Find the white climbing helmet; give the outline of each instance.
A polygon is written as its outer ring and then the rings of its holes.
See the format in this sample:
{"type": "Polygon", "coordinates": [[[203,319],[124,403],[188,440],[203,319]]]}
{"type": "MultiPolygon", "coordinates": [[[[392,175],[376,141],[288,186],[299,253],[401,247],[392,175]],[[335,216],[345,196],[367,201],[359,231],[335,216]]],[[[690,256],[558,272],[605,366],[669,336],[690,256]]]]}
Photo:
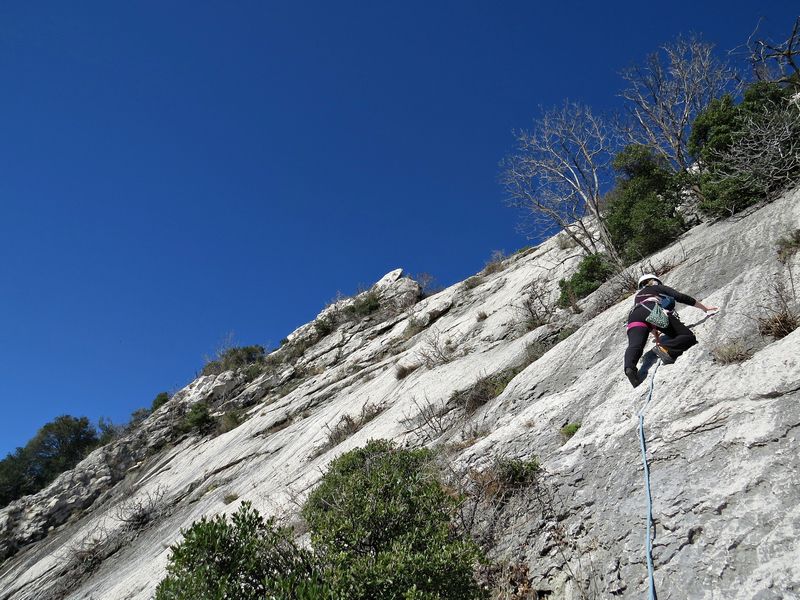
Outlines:
{"type": "Polygon", "coordinates": [[[663,285],[663,284],[659,277],[652,273],[645,273],[639,278],[637,288],[641,288],[644,283],[650,280],[656,280],[659,284],[663,285]]]}

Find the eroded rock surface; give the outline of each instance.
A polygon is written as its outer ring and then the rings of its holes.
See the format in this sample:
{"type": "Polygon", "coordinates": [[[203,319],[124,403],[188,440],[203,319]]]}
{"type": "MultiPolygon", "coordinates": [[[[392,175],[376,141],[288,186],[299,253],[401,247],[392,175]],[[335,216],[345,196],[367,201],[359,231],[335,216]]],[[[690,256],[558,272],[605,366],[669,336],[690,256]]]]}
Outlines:
{"type": "MultiPolygon", "coordinates": [[[[267,371],[249,382],[241,373],[202,377],[187,386],[128,436],[96,451],[40,493],[15,502],[0,512],[0,599],[148,599],[163,575],[170,547],[196,518],[234,509],[246,499],[263,513],[292,516],[331,458],[378,436],[407,444],[449,445],[455,465],[482,469],[498,457],[540,458],[546,470],[538,487],[510,501],[496,537],[495,557],[527,566],[532,585],[556,598],[641,598],[645,593],[645,504],[636,417],[648,387],[632,389],[620,371],[631,295],[620,297],[618,283],[610,282],[581,303],[581,314],[558,310],[547,323],[528,331],[523,304],[535,285],[554,300],[558,281],[573,270],[579,255],[553,240],[506,259],[502,269],[419,300],[420,286],[395,269],[372,288],[383,299],[380,311],[353,318],[350,298],[325,309],[316,321],[293,331],[267,371]],[[481,407],[466,421],[454,412],[442,431],[425,427],[415,418],[424,402],[447,407],[454,391],[468,389],[477,379],[529,361],[536,348],[547,351],[518,374],[498,397],[481,407]],[[180,435],[174,426],[189,406],[207,400],[218,412],[240,407],[249,417],[239,426],[217,436],[180,435]],[[381,413],[341,443],[331,446],[330,433],[344,414],[357,419],[365,405],[378,407],[381,413]],[[131,511],[142,504],[157,507],[144,526],[132,528],[131,511]],[[566,423],[583,424],[568,442],[559,431],[566,423]]],[[[679,312],[701,340],[674,365],[658,367],[646,421],[656,532],[653,555],[660,599],[796,598],[800,593],[800,464],[798,442],[800,414],[800,332],[776,341],[759,335],[756,320],[770,303],[771,284],[783,281],[791,291],[790,268],[797,274],[798,256],[782,265],[773,248],[777,238],[800,226],[800,192],[796,192],[736,220],[698,225],[673,245],[649,259],[649,266],[671,265],[664,282],[723,309],[712,318],[691,307],[679,312]],[[745,363],[719,364],[711,351],[738,340],[754,353],[745,363]]]]}

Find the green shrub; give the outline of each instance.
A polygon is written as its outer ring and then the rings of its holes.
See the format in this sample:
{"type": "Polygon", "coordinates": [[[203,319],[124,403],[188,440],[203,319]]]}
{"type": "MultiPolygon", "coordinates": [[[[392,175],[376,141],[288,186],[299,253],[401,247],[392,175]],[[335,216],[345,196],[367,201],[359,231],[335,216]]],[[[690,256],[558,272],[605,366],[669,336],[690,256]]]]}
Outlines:
{"type": "Polygon", "coordinates": [[[731,146],[734,132],[738,129],[738,110],[731,95],[727,94],[722,97],[713,99],[708,105],[706,109],[698,115],[692,124],[691,130],[687,145],[688,152],[697,160],[701,161],[707,166],[715,165],[716,159],[716,153],[731,146]]]}
{"type": "Polygon", "coordinates": [[[603,282],[610,278],[614,271],[613,265],[605,254],[593,254],[583,258],[579,264],[576,272],[568,279],[563,279],[559,281],[561,293],[557,304],[563,308],[574,306],[578,299],[584,298],[601,286],[603,282]]]}
{"type": "Polygon", "coordinates": [[[97,430],[99,435],[98,446],[103,446],[117,439],[125,433],[125,426],[113,423],[111,420],[101,416],[98,420],[97,430]]]}
{"type": "Polygon", "coordinates": [[[184,600],[213,599],[259,600],[273,598],[281,600],[308,599],[335,599],[329,588],[323,583],[313,555],[292,542],[291,530],[277,527],[273,519],[265,521],[246,501],[229,519],[223,514],[210,519],[203,518],[183,532],[183,540],[172,547],[167,569],[167,577],[160,582],[156,590],[155,600],[184,600]]]}
{"type": "Polygon", "coordinates": [[[703,199],[699,207],[710,216],[729,216],[761,200],[768,199],[788,184],[800,178],[800,160],[791,149],[795,139],[800,136],[800,111],[797,104],[791,101],[792,89],[768,82],[757,82],[746,88],[742,101],[737,105],[729,94],[713,101],[694,121],[687,147],[703,168],[697,182],[703,199]]]}
{"type": "Polygon", "coordinates": [[[266,351],[264,347],[260,345],[246,346],[229,348],[220,353],[217,359],[208,362],[201,371],[201,375],[215,375],[226,371],[239,369],[247,366],[264,362],[266,351]]]}
{"type": "MultiPolygon", "coordinates": [[[[433,456],[429,450],[398,450],[390,441],[371,441],[364,447],[351,451],[334,460],[317,488],[310,495],[301,512],[311,528],[312,551],[296,546],[290,530],[277,527],[273,520],[266,521],[245,501],[230,519],[223,515],[198,521],[183,533],[183,540],[172,547],[166,577],[157,587],[155,600],[223,599],[250,600],[472,600],[488,598],[474,578],[474,568],[483,557],[475,543],[456,531],[452,518],[459,502],[445,491],[433,466],[433,456]]],[[[235,501],[235,494],[226,494],[224,501],[235,501]]]]}
{"type": "MultiPolygon", "coordinates": [[[[142,407],[137,409],[132,412],[127,423],[123,424],[115,424],[111,421],[101,417],[98,422],[98,428],[100,436],[98,442],[98,446],[105,445],[135,430],[140,426],[142,422],[150,416],[155,409],[142,407]]],[[[165,394],[168,401],[169,395],[165,392],[156,397],[153,401],[154,406],[159,407],[163,404],[162,400],[165,394]]]]}
{"type": "Polygon", "coordinates": [[[314,321],[313,324],[315,331],[319,338],[325,337],[326,336],[333,332],[336,326],[336,320],[331,316],[328,316],[321,318],[314,321]]]}
{"type": "Polygon", "coordinates": [[[726,176],[720,181],[713,181],[710,174],[706,173],[700,176],[701,185],[700,186],[705,199],[700,204],[700,208],[705,214],[715,217],[729,217],[758,202],[761,198],[756,188],[749,184],[746,178],[733,174],[726,176]]]}
{"type": "Polygon", "coordinates": [[[155,412],[159,408],[165,404],[170,398],[169,392],[160,392],[153,400],[151,406],[151,412],[155,412]]]}
{"type": "Polygon", "coordinates": [[[375,312],[381,308],[380,299],[376,291],[370,290],[357,296],[352,303],[344,308],[344,313],[352,318],[363,318],[375,312]]]}
{"type": "Polygon", "coordinates": [[[462,600],[487,597],[473,579],[473,566],[481,555],[474,543],[453,531],[450,520],[457,502],[445,492],[432,465],[433,454],[427,449],[411,450],[398,449],[388,440],[372,440],[364,447],[348,452],[332,462],[320,485],[310,494],[302,512],[311,529],[312,545],[328,565],[328,578],[345,598],[352,600],[431,598],[462,600]]]}
{"type": "Polygon", "coordinates": [[[630,264],[664,247],[680,235],[685,229],[683,220],[676,210],[680,200],[681,185],[680,178],[673,173],[664,159],[645,146],[632,145],[619,152],[612,163],[618,175],[615,188],[608,194],[605,215],[606,222],[612,241],[624,260],[630,264]]]}
{"type": "Polygon", "coordinates": [[[711,101],[706,109],[698,115],[693,123],[687,145],[687,149],[694,158],[700,160],[708,169],[717,166],[721,152],[730,148],[741,134],[746,118],[758,115],[766,108],[771,108],[782,103],[791,96],[791,90],[774,83],[756,82],[746,88],[741,102],[737,105],[730,94],[711,101]]]}
{"type": "Polygon", "coordinates": [[[534,341],[527,343],[525,349],[525,353],[526,359],[532,363],[540,358],[553,347],[554,344],[549,340],[534,340],[534,341]]]}
{"type": "Polygon", "coordinates": [[[210,414],[208,403],[201,401],[192,405],[185,415],[182,421],[178,427],[179,431],[184,433],[197,432],[201,434],[209,433],[215,426],[215,421],[210,414]]]}
{"type": "Polygon", "coordinates": [[[560,429],[561,435],[567,440],[574,436],[581,427],[581,422],[574,422],[566,425],[560,429]]]}
{"type": "Polygon", "coordinates": [[[503,459],[498,461],[496,468],[498,481],[505,489],[514,490],[529,486],[537,481],[541,472],[541,465],[537,457],[525,461],[518,459],[503,459]]]}
{"type": "Polygon", "coordinates": [[[151,413],[150,409],[144,408],[140,408],[134,410],[131,415],[127,424],[125,427],[126,431],[131,431],[140,425],[151,413]]]}
{"type": "Polygon", "coordinates": [[[44,488],[60,474],[73,467],[98,445],[97,432],[86,417],[75,417],[63,415],[44,425],[25,446],[8,455],[0,463],[0,506],[4,506],[12,501],[27,495],[35,493],[44,488]]]}

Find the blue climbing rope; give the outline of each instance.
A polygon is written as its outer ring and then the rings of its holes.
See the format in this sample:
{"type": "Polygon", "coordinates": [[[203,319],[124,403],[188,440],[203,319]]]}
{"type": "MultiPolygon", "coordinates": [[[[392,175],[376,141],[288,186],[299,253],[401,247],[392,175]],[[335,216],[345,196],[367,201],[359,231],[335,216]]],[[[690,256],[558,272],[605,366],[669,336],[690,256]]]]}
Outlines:
{"type": "Polygon", "coordinates": [[[638,428],[644,472],[647,507],[646,554],[646,558],[648,570],[649,586],[649,600],[656,600],[656,594],[653,570],[654,572],[652,557],[652,537],[651,532],[653,523],[652,512],[652,500],[650,484],[649,469],[647,461],[644,428],[644,414],[652,398],[654,378],[661,361],[659,360],[654,369],[649,379],[649,392],[645,402],[638,414],[639,422],[638,428]]]}

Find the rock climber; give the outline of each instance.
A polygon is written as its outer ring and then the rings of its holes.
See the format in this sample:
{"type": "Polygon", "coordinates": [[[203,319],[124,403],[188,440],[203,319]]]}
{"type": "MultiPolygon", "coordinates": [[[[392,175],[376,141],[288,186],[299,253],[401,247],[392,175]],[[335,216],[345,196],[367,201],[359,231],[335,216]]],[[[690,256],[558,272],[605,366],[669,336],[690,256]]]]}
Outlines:
{"type": "Polygon", "coordinates": [[[704,305],[692,297],[664,285],[658,276],[650,272],[641,276],[638,281],[638,290],[634,300],[634,309],[629,313],[627,327],[628,344],[624,359],[624,372],[634,388],[642,383],[637,370],[637,364],[642,355],[650,330],[654,331],[656,338],[656,344],[653,351],[664,364],[671,364],[685,351],[697,343],[696,338],[691,330],[678,319],[671,311],[676,301],[702,310],[707,313],[718,310],[718,307],[704,305]],[[654,325],[648,318],[654,310],[658,311],[658,307],[665,311],[668,323],[662,322],[664,326],[654,325]]]}

